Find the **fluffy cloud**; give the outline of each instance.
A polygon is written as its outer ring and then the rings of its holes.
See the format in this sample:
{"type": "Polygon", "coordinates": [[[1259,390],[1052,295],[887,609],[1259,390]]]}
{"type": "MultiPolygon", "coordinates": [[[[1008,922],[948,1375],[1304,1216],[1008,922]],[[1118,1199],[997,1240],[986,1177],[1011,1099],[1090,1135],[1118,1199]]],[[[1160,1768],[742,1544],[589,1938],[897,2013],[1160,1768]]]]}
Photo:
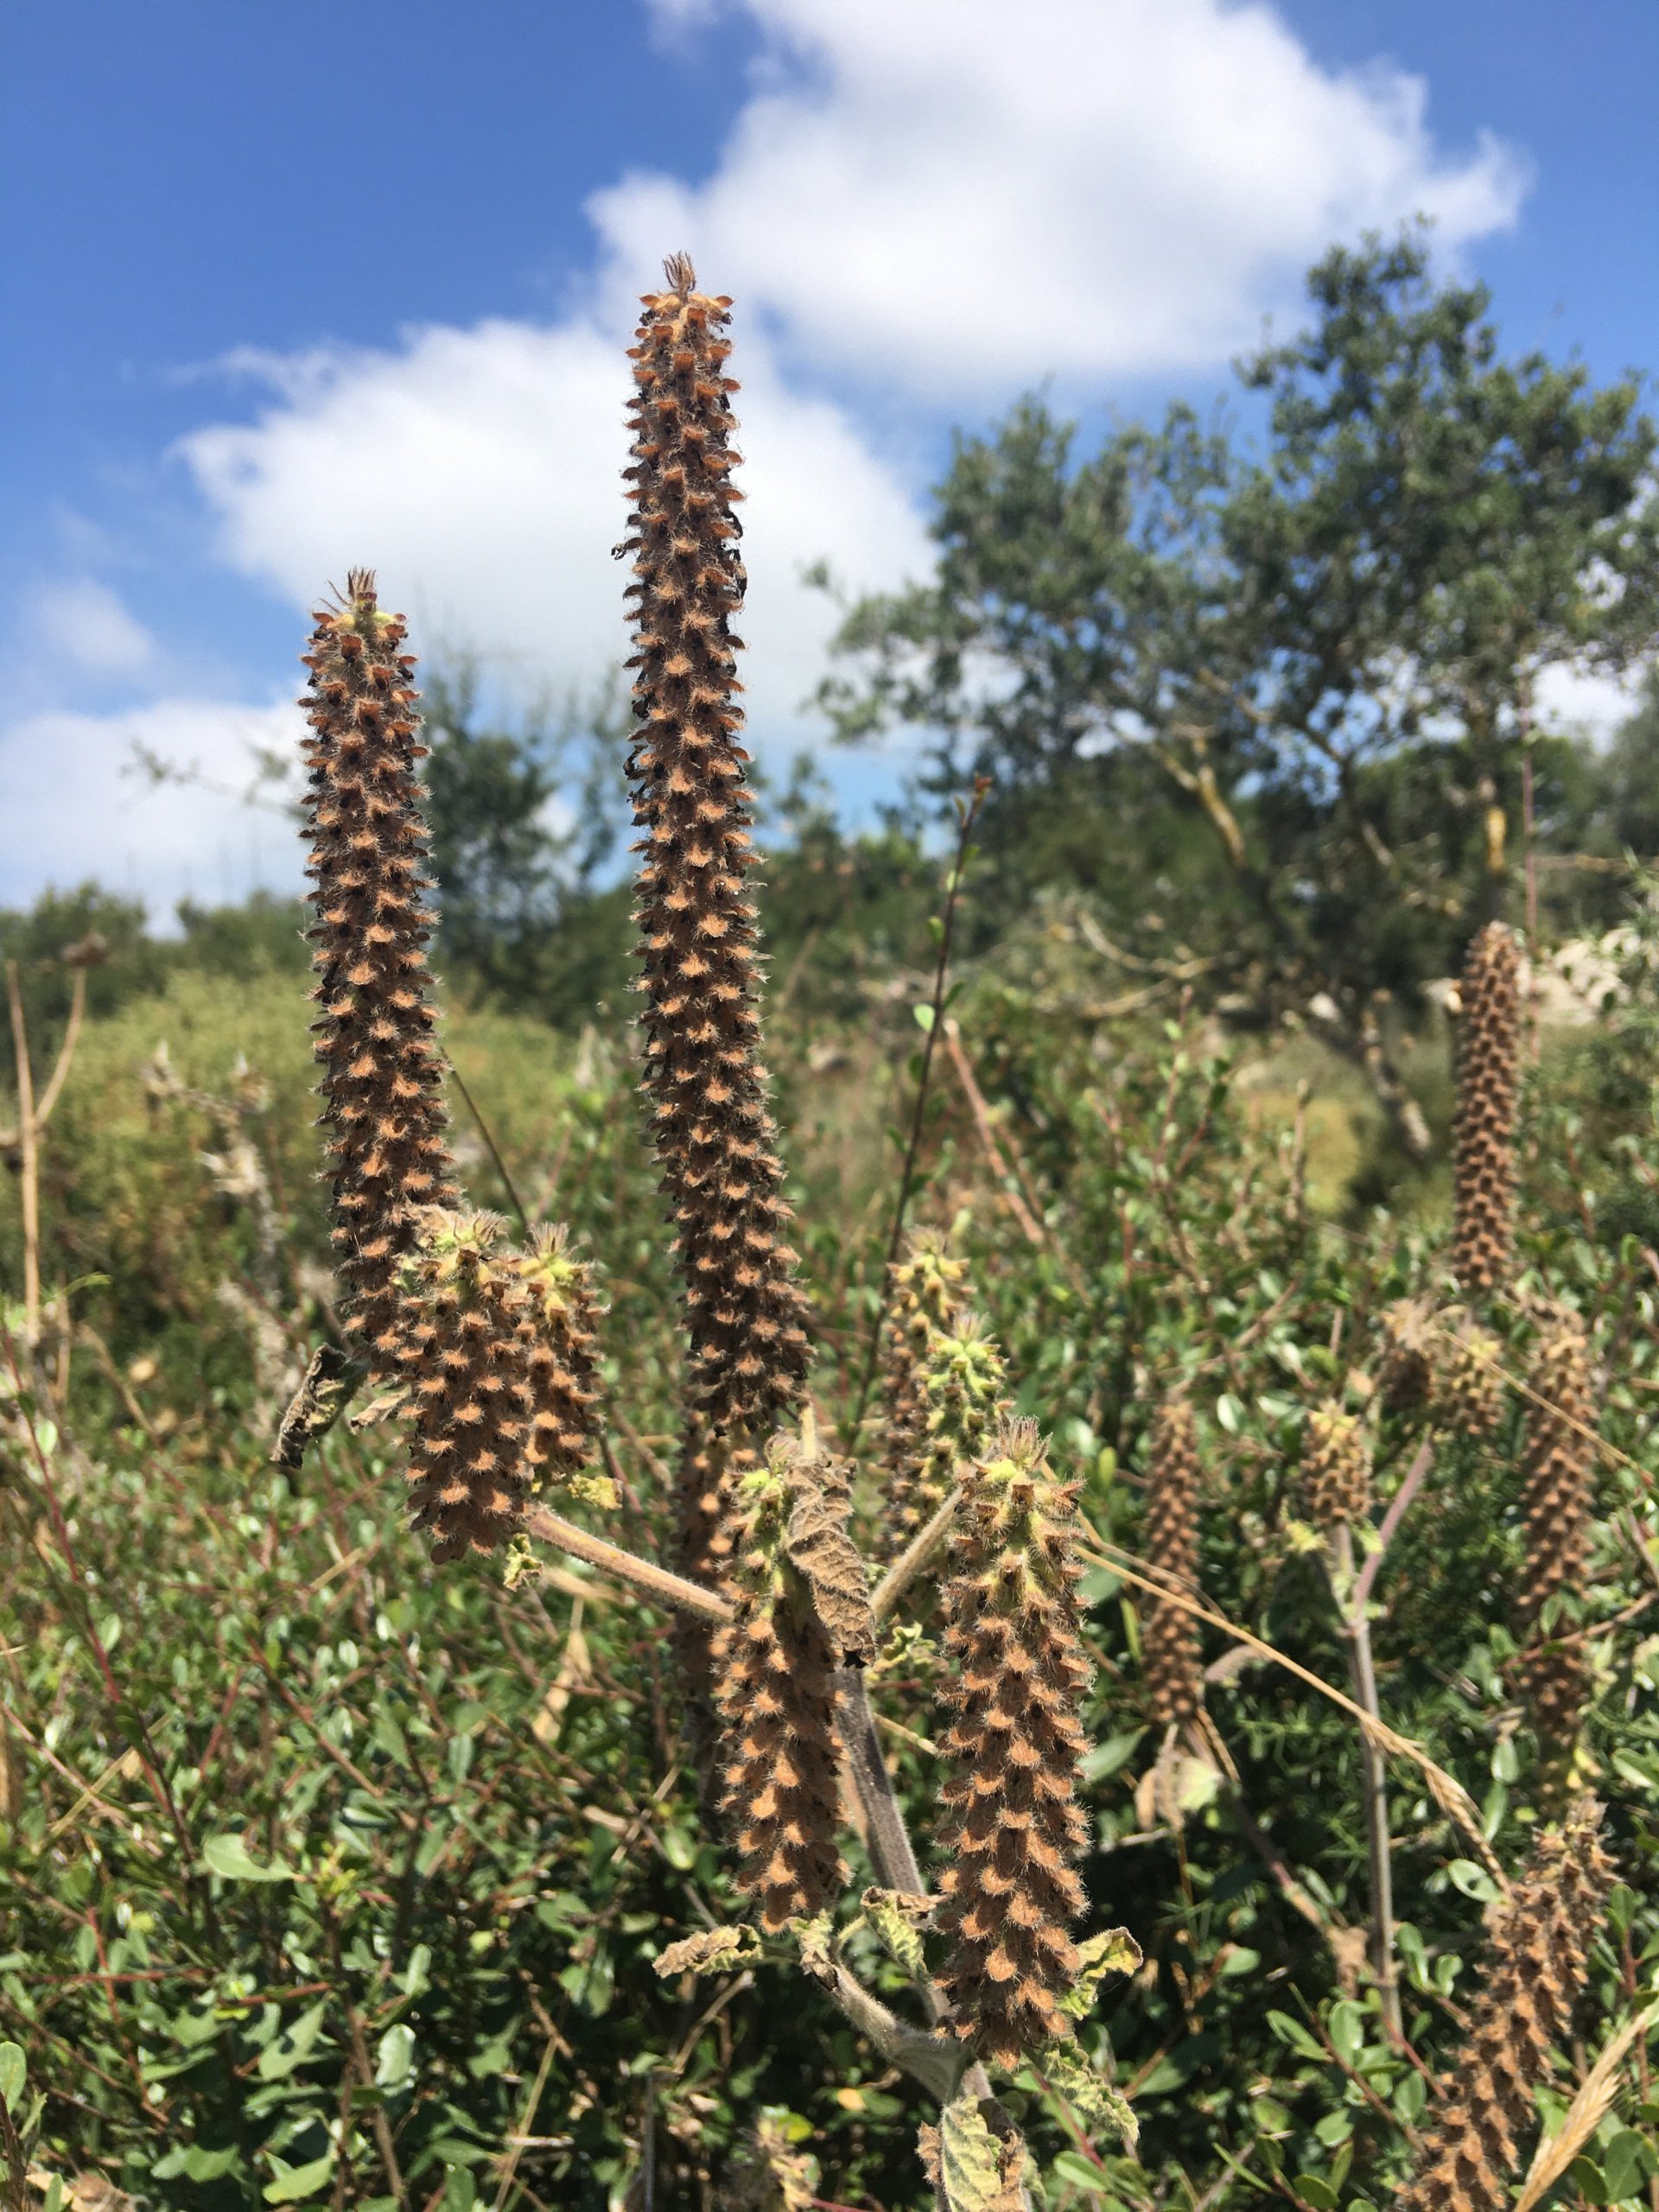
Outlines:
{"type": "MultiPolygon", "coordinates": [[[[1389,67],[1339,73],[1320,69],[1270,8],[1213,0],[740,0],[767,39],[766,61],[712,177],[702,184],[636,174],[596,196],[591,208],[620,267],[648,269],[665,243],[689,245],[708,280],[776,315],[796,356],[826,360],[936,402],[985,397],[1052,372],[1070,378],[1210,365],[1255,335],[1263,309],[1294,301],[1294,276],[1331,239],[1427,213],[1451,248],[1512,221],[1525,183],[1522,161],[1488,135],[1461,159],[1441,156],[1427,130],[1423,80],[1389,67]]],[[[656,0],[659,15],[695,22],[715,11],[702,0],[656,0]]]]}
{"type": "MultiPolygon", "coordinates": [[[[302,603],[356,563],[378,566],[385,594],[410,613],[417,646],[471,649],[525,686],[594,680],[626,653],[621,573],[609,556],[625,531],[626,366],[617,342],[585,321],[550,330],[495,321],[466,331],[439,327],[412,334],[400,352],[310,356],[303,363],[264,365],[278,397],[252,424],[207,428],[184,442],[184,455],[219,518],[223,550],[233,563],[302,603]]],[[[885,584],[921,564],[923,531],[905,488],[835,405],[788,391],[760,350],[741,365],[745,558],[751,581],[744,622],[752,721],[761,741],[794,724],[800,702],[818,675],[834,607],[801,582],[802,569],[820,558],[861,584],[885,584]]]]}
{"type": "Polygon", "coordinates": [[[36,598],[31,630],[35,646],[75,673],[93,676],[130,676],[143,671],[156,658],[155,641],[113,590],[94,578],[84,577],[44,588],[36,598]]]}
{"type": "Polygon", "coordinates": [[[109,715],[48,711],[26,718],[0,733],[0,811],[8,832],[0,853],[0,900],[15,904],[49,885],[66,889],[93,877],[112,890],[142,896],[163,924],[181,897],[208,903],[240,899],[254,886],[300,889],[299,844],[292,826],[278,815],[240,804],[237,794],[251,781],[260,749],[295,752],[302,722],[292,704],[251,707],[177,697],[109,715]],[[181,768],[196,770],[203,783],[156,785],[133,769],[140,748],[181,768]]]}

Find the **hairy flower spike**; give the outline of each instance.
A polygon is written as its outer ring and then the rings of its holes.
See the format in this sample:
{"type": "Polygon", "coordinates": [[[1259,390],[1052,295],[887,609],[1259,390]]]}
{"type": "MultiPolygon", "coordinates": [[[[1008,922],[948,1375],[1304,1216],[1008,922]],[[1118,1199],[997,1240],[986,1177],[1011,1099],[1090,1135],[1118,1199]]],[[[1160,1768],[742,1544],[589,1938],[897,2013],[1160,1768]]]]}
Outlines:
{"type": "Polygon", "coordinates": [[[529,1251],[512,1254],[506,1263],[525,1294],[518,1332],[531,1397],[531,1422],[524,1452],[527,1467],[557,1478],[572,1474],[589,1458],[597,1428],[594,1325],[600,1312],[590,1265],[569,1254],[565,1228],[543,1227],[532,1232],[529,1251]]]}
{"type": "Polygon", "coordinates": [[[1396,2200],[1401,2212],[1497,2212],[1510,2202],[1507,2179],[1518,2166],[1526,2139],[1538,2124],[1535,2091],[1551,2079],[1551,2049],[1566,2044],[1615,1868],[1599,1845],[1600,1808],[1583,1800],[1561,1827],[1544,1833],[1511,1895],[1497,1910],[1484,1981],[1473,2004],[1459,2058],[1440,2083],[1435,2118],[1420,2152],[1414,2175],[1396,2200]]]}
{"type": "Polygon", "coordinates": [[[1439,1363],[1435,1391],[1435,1413],[1448,1428],[1470,1436],[1488,1436],[1497,1427],[1503,1414],[1504,1391],[1502,1344],[1497,1337],[1452,1309],[1446,1317],[1448,1322],[1457,1321],[1455,1333],[1439,1363]]]}
{"type": "Polygon", "coordinates": [[[790,1520],[803,1494],[846,1508],[848,1494],[821,1462],[806,1459],[789,1439],[775,1437],[764,1465],[741,1477],[736,1490],[737,1532],[731,1583],[739,1618],[716,1642],[717,1700],[725,1731],[724,1800],[740,1857],[739,1881],[768,1931],[830,1908],[847,1877],[836,1845],[839,1753],[836,1722],[836,1652],[816,1607],[809,1578],[789,1555],[790,1520]]]}
{"type": "MultiPolygon", "coordinates": [[[[1198,1590],[1197,1510],[1199,1468],[1192,1412],[1185,1399],[1177,1396],[1164,1401],[1153,1426],[1147,1481],[1147,1497],[1141,1554],[1152,1576],[1191,1596],[1198,1590]]],[[[1166,1726],[1196,1720],[1204,1702],[1198,1635],[1192,1616],[1178,1604],[1148,1599],[1141,1627],[1143,1662],[1154,1719],[1166,1726]]]]}
{"type": "Polygon", "coordinates": [[[1569,1309],[1559,1306],[1544,1320],[1532,1359],[1521,1506],[1527,1562],[1516,1611],[1517,1635],[1533,1647],[1523,1653],[1516,1669],[1538,1734],[1548,1744],[1560,1744],[1575,1735],[1586,1692],[1585,1664],[1577,1645],[1556,1642],[1541,1617],[1551,1599],[1582,1585],[1593,1489],[1596,1427],[1588,1344],[1580,1319],[1569,1309]]]}
{"type": "Polygon", "coordinates": [[[1307,1512],[1313,1523],[1328,1533],[1344,1524],[1354,1526],[1367,1519],[1370,1508],[1370,1446],[1359,1417],[1329,1405],[1313,1408],[1308,1416],[1303,1451],[1302,1473],[1307,1512]]]}
{"type": "Polygon", "coordinates": [[[645,1085],[664,1193],[672,1208],[691,1339],[692,1393],[713,1431],[762,1423],[798,1399],[809,1362],[805,1300],[796,1282],[760,1039],[756,918],[747,880],[753,862],[735,671],[736,639],[729,627],[745,588],[734,508],[731,381],[724,373],[729,301],[698,293],[683,256],[668,264],[670,289],[645,296],[634,360],[632,530],[636,735],[629,765],[641,838],[636,914],[643,965],[645,1085]]]}
{"type": "Polygon", "coordinates": [[[1008,2067],[1069,2030],[1058,2004],[1079,1970],[1079,1955],[1067,1931],[1084,1907],[1084,1891],[1071,1865],[1086,1843],[1086,1822],[1073,1797],[1084,1740],[1076,1709],[1091,1674],[1078,1637],[1074,1486],[1056,1482],[1034,1423],[1010,1421],[965,1477],[963,1519],[952,1542],[953,1576],[944,1592],[947,1650],[954,1662],[953,1720],[944,1744],[954,1771],[941,1790],[947,1814],[940,1924],[955,1943],[943,1980],[956,2012],[955,2031],[982,2055],[1008,2067]]]}
{"type": "Polygon", "coordinates": [[[1468,949],[1460,983],[1454,1170],[1455,1199],[1454,1274],[1465,1292],[1483,1295],[1506,1279],[1511,1268],[1516,1176],[1515,1132],[1519,1027],[1519,944],[1511,931],[1494,921],[1483,927],[1468,949]]]}
{"type": "Polygon", "coordinates": [[[304,664],[312,671],[306,708],[312,730],[304,741],[312,893],[316,1043],[336,1253],[346,1291],[343,1323],[356,1348],[382,1379],[397,1371],[397,1264],[413,1243],[416,1210],[455,1201],[424,948],[434,926],[425,899],[427,840],[416,765],[423,757],[403,618],[379,611],[371,572],[352,571],[343,607],[319,610],[304,664]]]}
{"type": "Polygon", "coordinates": [[[889,1502],[901,1506],[914,1482],[916,1464],[925,1449],[927,1411],[922,1373],[931,1333],[944,1327],[959,1300],[969,1275],[967,1262],[950,1252],[945,1238],[935,1230],[921,1230],[911,1236],[906,1255],[893,1266],[887,1353],[882,1380],[882,1400],[886,1429],[885,1458],[889,1502]]]}
{"type": "Polygon", "coordinates": [[[1433,1309],[1426,1300],[1411,1297],[1391,1303],[1378,1317],[1377,1384],[1385,1404],[1397,1411],[1416,1410],[1426,1405],[1431,1398],[1435,1381],[1435,1342],[1433,1309]]]}
{"type": "Polygon", "coordinates": [[[454,1213],[433,1207],[416,1217],[417,1242],[401,1263],[400,1360],[414,1428],[408,1471],[416,1527],[434,1532],[434,1559],[443,1562],[473,1550],[489,1553],[505,1542],[518,1519],[527,1484],[526,1451],[535,1403],[524,1350],[530,1297],[513,1255],[501,1249],[505,1224],[491,1213],[454,1213]]]}
{"type": "Polygon", "coordinates": [[[917,1382],[920,1420],[907,1478],[889,1491],[899,1545],[917,1532],[948,1494],[961,1466],[985,1455],[996,1427],[1008,1414],[1006,1363],[983,1319],[962,1310],[945,1325],[930,1332],[917,1382]]]}

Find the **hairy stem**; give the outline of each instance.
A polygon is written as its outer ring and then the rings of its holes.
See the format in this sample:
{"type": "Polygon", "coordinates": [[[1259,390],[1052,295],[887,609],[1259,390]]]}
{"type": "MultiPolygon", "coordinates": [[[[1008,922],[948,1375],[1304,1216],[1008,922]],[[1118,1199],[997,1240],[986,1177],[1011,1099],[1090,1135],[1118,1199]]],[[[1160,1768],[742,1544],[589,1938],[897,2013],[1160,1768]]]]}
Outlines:
{"type": "Polygon", "coordinates": [[[871,1596],[872,1611],[878,1626],[891,1615],[909,1586],[925,1572],[949,1535],[961,1503],[960,1492],[954,1485],[945,1498],[885,1573],[871,1596]]]}
{"type": "Polygon", "coordinates": [[[524,1514],[524,1527],[531,1535],[634,1586],[648,1598],[721,1626],[734,1621],[735,1611],[724,1597],[588,1532],[542,1503],[532,1503],[524,1514]]]}

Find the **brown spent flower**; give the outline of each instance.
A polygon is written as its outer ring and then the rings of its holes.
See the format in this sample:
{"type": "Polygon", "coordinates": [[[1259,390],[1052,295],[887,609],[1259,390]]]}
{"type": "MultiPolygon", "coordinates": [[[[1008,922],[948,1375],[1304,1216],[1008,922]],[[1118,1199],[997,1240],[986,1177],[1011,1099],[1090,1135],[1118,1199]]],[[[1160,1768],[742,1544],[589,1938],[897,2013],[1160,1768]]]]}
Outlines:
{"type": "Polygon", "coordinates": [[[543,1471],[556,1478],[573,1473],[588,1459],[598,1428],[595,1324],[601,1312],[590,1264],[571,1255],[565,1227],[540,1227],[531,1233],[529,1250],[512,1254],[507,1263],[524,1294],[518,1332],[531,1394],[531,1420],[524,1461],[535,1478],[543,1471]]]}
{"type": "Polygon", "coordinates": [[[1584,1799],[1562,1825],[1541,1835],[1527,1868],[1493,1918],[1484,1980],[1472,2005],[1459,2057],[1440,2083],[1436,2109],[1412,2177],[1397,2200],[1401,2212],[1497,2212],[1510,2201],[1507,2180],[1519,2164],[1524,2141],[1538,2125],[1535,2091],[1551,2078],[1550,2050],[1566,2044],[1586,1974],[1589,1955],[1617,1871],[1599,1844],[1600,1808],[1584,1799]]]}
{"type": "Polygon", "coordinates": [[[1449,1428],[1471,1437],[1489,1435],[1498,1427],[1503,1414],[1505,1390],[1502,1344],[1496,1336],[1452,1309],[1445,1318],[1448,1323],[1457,1322],[1451,1342],[1443,1347],[1436,1379],[1435,1414],[1449,1428]]]}
{"type": "MultiPolygon", "coordinates": [[[[1192,1596],[1198,1591],[1197,1510],[1199,1468],[1192,1412],[1185,1398],[1172,1395],[1160,1407],[1152,1429],[1141,1545],[1141,1556],[1152,1577],[1192,1596]]],[[[1203,1707],[1203,1692],[1198,1632],[1192,1615],[1181,1606],[1160,1599],[1147,1599],[1141,1630],[1143,1665],[1154,1719],[1165,1726],[1193,1723],[1203,1707]]]]}
{"type": "Polygon", "coordinates": [[[671,1205],[688,1308],[692,1395],[714,1431],[764,1422],[799,1399],[810,1358],[806,1307],[784,1233],[789,1222],[760,1044],[756,915],[746,880],[754,861],[745,780],[732,619],[741,603],[745,582],[734,513],[732,380],[724,374],[729,301],[696,292],[690,263],[682,255],[667,264],[668,290],[645,296],[634,360],[632,532],[636,617],[633,702],[639,728],[629,763],[641,839],[636,915],[643,963],[645,1079],[664,1192],[671,1205]]]}
{"type": "Polygon", "coordinates": [[[848,1495],[789,1438],[773,1437],[764,1465],[742,1477],[736,1488],[737,1537],[730,1585],[738,1619],[715,1640],[716,1695],[724,1729],[724,1806],[740,1858],[738,1880],[767,1931],[829,1909],[847,1878],[837,1847],[839,1745],[836,1721],[836,1651],[814,1604],[810,1580],[789,1556],[790,1516],[803,1492],[822,1500],[834,1494],[844,1512],[848,1495]]]}
{"type": "Polygon", "coordinates": [[[1371,1454],[1370,1442],[1359,1416],[1344,1412],[1333,1404],[1313,1408],[1308,1414],[1303,1450],[1302,1478],[1309,1518],[1327,1534],[1344,1525],[1354,1526],[1367,1519],[1370,1508],[1371,1454]]]}
{"type": "Polygon", "coordinates": [[[1582,1586],[1594,1481],[1596,1425],[1588,1341],[1578,1316],[1559,1306],[1543,1321],[1531,1361],[1521,1508],[1526,1562],[1516,1617],[1517,1635],[1533,1644],[1516,1665],[1516,1680],[1531,1709],[1535,1727],[1545,1742],[1559,1742],[1576,1733],[1587,1684],[1579,1646],[1555,1642],[1540,1618],[1552,1598],[1582,1586]]]}
{"type": "Polygon", "coordinates": [[[1378,1315],[1379,1344],[1376,1379],[1384,1403],[1397,1412],[1423,1408],[1430,1401],[1435,1383],[1435,1326],[1433,1309],[1426,1300],[1408,1298],[1393,1302],[1378,1315]]]}
{"type": "Polygon", "coordinates": [[[1455,1211],[1453,1272],[1465,1292],[1483,1295],[1508,1277],[1512,1263],[1516,1167],[1515,1141],[1519,1030],[1519,944],[1512,931],[1496,920],[1484,926],[1469,947],[1460,980],[1454,1164],[1455,1211]]]}
{"type": "Polygon", "coordinates": [[[434,1207],[416,1217],[417,1242],[401,1263],[400,1358],[414,1424],[408,1471],[416,1529],[432,1530],[434,1560],[442,1562],[473,1550],[488,1553],[502,1545],[517,1522],[529,1483],[526,1452],[534,1405],[521,1332],[530,1299],[512,1255],[500,1249],[506,1224],[489,1212],[457,1213],[434,1207]]]}
{"type": "Polygon", "coordinates": [[[927,1411],[922,1372],[931,1332],[945,1325],[969,1280],[968,1262],[949,1250],[946,1238],[938,1230],[923,1230],[911,1236],[905,1255],[894,1265],[880,1395],[886,1430],[884,1452],[889,1501],[901,1503],[913,1481],[915,1463],[925,1449],[927,1411]]]}
{"type": "Polygon", "coordinates": [[[425,899],[427,838],[416,766],[426,749],[418,744],[411,657],[398,652],[406,633],[403,617],[379,611],[372,572],[352,570],[343,606],[319,610],[305,664],[311,671],[306,741],[314,957],[321,1018],[314,1026],[332,1198],[333,1238],[346,1291],[343,1319],[349,1339],[382,1380],[397,1370],[397,1264],[413,1243],[417,1210],[456,1200],[424,948],[434,926],[425,899]]]}
{"type": "Polygon", "coordinates": [[[953,1719],[943,1745],[954,1770],[940,1793],[946,1812],[940,1925],[955,1944],[942,1980],[955,2009],[954,2031],[982,2056],[1007,2067],[1069,2031],[1058,2004],[1079,1970],[1079,1954],[1068,1932],[1085,1901],[1072,1863],[1086,1844],[1086,1823],[1074,1797],[1084,1739],[1076,1709],[1091,1674],[1078,1637],[1074,1485],[1056,1481],[1034,1423],[1006,1422],[988,1453],[965,1475],[963,1514],[950,1549],[955,1572],[944,1593],[947,1652],[954,1663],[953,1719]]]}

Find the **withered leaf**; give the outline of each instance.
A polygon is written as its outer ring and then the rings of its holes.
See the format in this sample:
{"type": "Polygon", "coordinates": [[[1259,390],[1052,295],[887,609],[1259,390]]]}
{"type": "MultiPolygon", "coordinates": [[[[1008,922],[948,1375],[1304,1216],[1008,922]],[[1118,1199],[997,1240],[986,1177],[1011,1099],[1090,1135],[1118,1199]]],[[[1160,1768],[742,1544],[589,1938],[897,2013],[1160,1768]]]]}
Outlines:
{"type": "Polygon", "coordinates": [[[747,1925],[719,1927],[683,1939],[666,1948],[654,1961],[654,1970],[660,1978],[671,1979],[687,1971],[699,1974],[720,1972],[761,1957],[764,1949],[758,1931],[747,1925]]]}
{"type": "Polygon", "coordinates": [[[840,1485],[821,1488],[816,1481],[802,1480],[797,1487],[784,1541],[788,1556],[810,1584],[817,1611],[844,1665],[864,1666],[874,1661],[878,1643],[865,1567],[847,1529],[848,1497],[840,1485]]]}

